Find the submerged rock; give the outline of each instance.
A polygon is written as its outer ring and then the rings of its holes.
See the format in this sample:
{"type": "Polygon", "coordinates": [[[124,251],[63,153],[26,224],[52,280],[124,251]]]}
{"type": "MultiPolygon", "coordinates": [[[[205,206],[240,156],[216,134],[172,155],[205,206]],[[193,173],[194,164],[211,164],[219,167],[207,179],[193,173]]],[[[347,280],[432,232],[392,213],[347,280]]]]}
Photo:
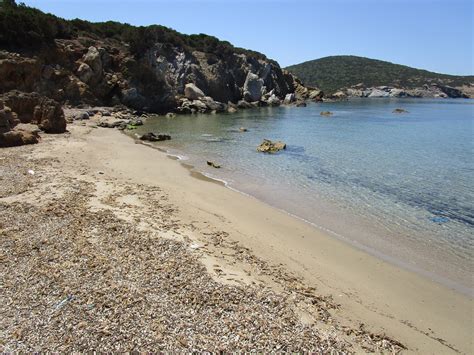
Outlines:
{"type": "Polygon", "coordinates": [[[207,165],[215,168],[221,168],[221,166],[211,161],[207,161],[207,165]]]}
{"type": "Polygon", "coordinates": [[[320,115],[323,116],[332,116],[333,114],[332,112],[328,111],[324,111],[320,112],[320,115]]]}
{"type": "Polygon", "coordinates": [[[264,139],[262,143],[257,147],[257,151],[267,153],[275,153],[281,150],[286,149],[286,144],[280,141],[273,142],[273,141],[266,139],[264,139]]]}
{"type": "Polygon", "coordinates": [[[147,132],[149,133],[144,134],[139,138],[140,140],[153,141],[161,141],[170,140],[171,138],[171,136],[166,134],[156,134],[152,132],[147,132]]]}
{"type": "Polygon", "coordinates": [[[398,108],[397,108],[393,110],[392,113],[396,113],[399,114],[403,113],[407,113],[409,112],[404,109],[398,108]]]}

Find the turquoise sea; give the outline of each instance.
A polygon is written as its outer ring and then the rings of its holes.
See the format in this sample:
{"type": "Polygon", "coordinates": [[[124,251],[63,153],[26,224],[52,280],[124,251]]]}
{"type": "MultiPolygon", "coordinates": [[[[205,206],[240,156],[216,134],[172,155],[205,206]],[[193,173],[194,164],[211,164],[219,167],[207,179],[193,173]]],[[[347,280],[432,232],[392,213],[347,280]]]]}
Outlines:
{"type": "Polygon", "coordinates": [[[235,114],[189,115],[168,118],[160,116],[149,120],[136,133],[152,131],[170,133],[172,141],[155,143],[207,175],[225,181],[229,187],[253,196],[277,208],[284,210],[353,245],[388,261],[415,271],[465,293],[473,294],[474,200],[474,100],[428,99],[359,99],[344,102],[311,104],[304,108],[284,107],[242,110],[235,114]],[[287,149],[277,154],[269,155],[257,152],[256,147],[265,138],[287,142],[287,149]],[[207,159],[220,164],[223,168],[217,169],[206,166],[207,159]],[[391,113],[396,108],[403,108],[409,112],[404,114],[391,113]],[[333,111],[333,117],[322,117],[320,111],[333,111]],[[248,132],[239,132],[240,127],[248,128],[248,132]]]}

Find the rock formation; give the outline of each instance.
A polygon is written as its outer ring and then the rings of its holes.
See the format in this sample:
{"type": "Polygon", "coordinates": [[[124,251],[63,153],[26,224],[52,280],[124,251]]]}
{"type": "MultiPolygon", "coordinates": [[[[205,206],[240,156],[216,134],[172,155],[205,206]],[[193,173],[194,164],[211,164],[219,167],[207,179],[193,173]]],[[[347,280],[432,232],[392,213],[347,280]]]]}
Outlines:
{"type": "Polygon", "coordinates": [[[280,141],[273,142],[273,141],[266,139],[264,139],[262,143],[257,147],[257,151],[267,153],[275,153],[281,150],[286,149],[286,144],[280,141]]]}
{"type": "Polygon", "coordinates": [[[150,133],[143,134],[139,139],[142,140],[155,142],[156,141],[161,141],[170,140],[171,138],[171,136],[166,134],[156,134],[152,132],[148,132],[150,133]]]}
{"type": "Polygon", "coordinates": [[[367,88],[359,84],[349,88],[345,88],[338,91],[329,96],[330,99],[339,100],[352,97],[375,98],[383,98],[394,97],[398,98],[403,97],[426,98],[468,98],[468,95],[461,90],[450,86],[437,84],[425,85],[423,87],[407,89],[408,88],[401,88],[386,86],[371,87],[367,88]]]}
{"type": "Polygon", "coordinates": [[[6,147],[37,143],[39,138],[38,131],[41,130],[47,133],[63,133],[66,129],[66,122],[61,105],[55,101],[35,93],[24,93],[16,91],[11,91],[0,96],[0,147],[6,147]]]}

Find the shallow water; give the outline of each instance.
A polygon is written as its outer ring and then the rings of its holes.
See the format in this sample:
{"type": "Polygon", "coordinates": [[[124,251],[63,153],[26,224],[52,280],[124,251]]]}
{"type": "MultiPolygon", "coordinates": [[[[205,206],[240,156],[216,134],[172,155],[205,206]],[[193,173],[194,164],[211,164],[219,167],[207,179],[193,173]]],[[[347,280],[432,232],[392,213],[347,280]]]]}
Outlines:
{"type": "Polygon", "coordinates": [[[158,117],[150,120],[136,132],[153,131],[170,133],[173,140],[157,144],[167,148],[171,153],[183,156],[188,162],[207,175],[227,181],[230,187],[249,194],[312,223],[338,237],[392,262],[417,271],[466,293],[472,293],[474,210],[474,183],[473,144],[474,100],[380,99],[365,99],[334,103],[309,104],[306,108],[285,107],[244,110],[234,114],[178,116],[174,118],[158,117]],[[287,142],[287,150],[274,155],[259,153],[255,149],[263,138],[287,142]],[[206,166],[207,159],[222,165],[221,170],[206,166]],[[405,108],[409,113],[401,114],[391,113],[396,108],[405,108]],[[319,112],[329,110],[335,114],[330,117],[322,117],[319,112]],[[239,127],[247,127],[249,132],[241,133],[239,127]]]}

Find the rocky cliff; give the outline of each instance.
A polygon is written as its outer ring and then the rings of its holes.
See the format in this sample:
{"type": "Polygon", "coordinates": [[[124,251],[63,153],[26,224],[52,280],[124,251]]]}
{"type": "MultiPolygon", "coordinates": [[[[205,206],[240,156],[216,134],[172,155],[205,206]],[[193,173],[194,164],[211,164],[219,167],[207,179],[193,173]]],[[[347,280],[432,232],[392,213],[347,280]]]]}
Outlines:
{"type": "Polygon", "coordinates": [[[297,99],[304,99],[302,85],[294,76],[281,69],[278,63],[259,53],[236,48],[213,37],[202,35],[186,36],[160,26],[138,27],[115,23],[95,24],[78,20],[66,21],[8,0],[0,9],[0,50],[0,94],[14,89],[26,92],[35,92],[65,104],[76,105],[85,104],[111,106],[121,104],[138,110],[161,113],[172,111],[183,112],[222,110],[242,100],[255,105],[279,104],[287,94],[297,92],[297,99]],[[185,95],[186,84],[193,84],[202,94],[199,98],[185,95]],[[44,31],[45,26],[49,26],[50,30],[44,31]]]}

